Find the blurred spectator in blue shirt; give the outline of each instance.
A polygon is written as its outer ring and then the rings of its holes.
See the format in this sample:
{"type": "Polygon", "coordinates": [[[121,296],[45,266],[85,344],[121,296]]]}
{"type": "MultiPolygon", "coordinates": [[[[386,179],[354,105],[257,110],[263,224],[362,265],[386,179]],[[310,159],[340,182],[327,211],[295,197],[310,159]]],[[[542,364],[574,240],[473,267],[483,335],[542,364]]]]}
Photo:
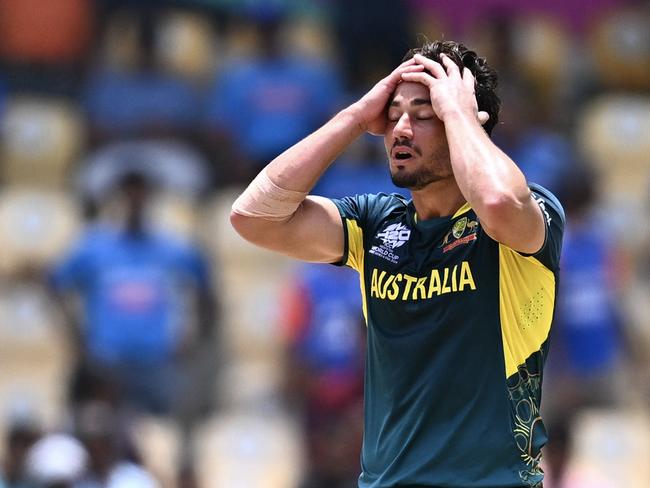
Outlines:
{"type": "MultiPolygon", "coordinates": [[[[73,379],[72,400],[77,410],[88,401],[97,400],[123,404],[139,412],[176,416],[185,434],[190,435],[191,425],[205,409],[204,405],[188,406],[189,401],[201,403],[212,389],[207,387],[197,391],[185,391],[195,382],[188,371],[196,372],[191,362],[208,351],[213,355],[214,300],[208,263],[195,245],[151,230],[145,218],[150,192],[148,181],[139,173],[124,173],[118,188],[127,209],[120,225],[105,223],[90,226],[69,253],[54,269],[51,278],[52,287],[60,298],[75,292],[81,299],[83,307],[82,326],[77,325],[73,313],[69,313],[69,324],[78,354],[78,368],[73,379]],[[193,334],[187,317],[191,315],[188,301],[196,297],[197,327],[193,334]]],[[[183,439],[185,448],[190,449],[190,439],[183,439]]]]}
{"type": "Polygon", "coordinates": [[[596,190],[594,177],[591,171],[578,166],[570,173],[564,186],[563,203],[567,213],[567,221],[560,278],[556,319],[552,369],[562,368],[561,375],[571,380],[571,385],[564,400],[565,405],[573,397],[577,407],[584,406],[613,405],[620,401],[615,384],[627,344],[622,316],[617,304],[618,294],[622,287],[625,271],[622,266],[621,251],[616,245],[615,238],[603,222],[599,221],[593,205],[596,190]]]}
{"type": "Polygon", "coordinates": [[[189,81],[177,75],[165,72],[160,66],[156,58],[155,46],[156,40],[156,24],[160,11],[153,6],[144,3],[139,7],[132,7],[129,11],[138,28],[137,60],[132,67],[125,63],[119,66],[116,62],[100,64],[87,75],[84,96],[84,104],[91,130],[91,136],[98,144],[118,137],[139,136],[192,135],[198,121],[197,115],[200,107],[199,89],[189,81]]]}
{"type": "Polygon", "coordinates": [[[629,344],[617,298],[627,274],[615,238],[595,210],[596,182],[592,170],[578,164],[568,172],[560,193],[567,217],[562,257],[555,323],[551,338],[550,357],[547,366],[543,409],[547,410],[549,443],[545,449],[545,456],[549,470],[548,481],[553,486],[561,486],[572,446],[571,426],[576,415],[585,408],[612,408],[625,403],[625,393],[630,386],[626,383],[626,368],[631,361],[629,344]]]}
{"type": "MultiPolygon", "coordinates": [[[[223,153],[223,145],[232,144],[235,152],[242,159],[243,175],[234,175],[235,179],[245,181],[281,152],[317,128],[334,113],[340,101],[341,93],[340,81],[333,67],[321,60],[303,58],[283,49],[280,38],[284,14],[280,9],[276,12],[267,9],[258,15],[259,33],[258,56],[251,58],[233,60],[222,67],[207,101],[207,124],[211,133],[212,145],[223,153]]],[[[239,169],[232,161],[228,161],[227,173],[232,175],[239,169]]]]}
{"type": "Polygon", "coordinates": [[[310,483],[303,488],[332,488],[352,486],[358,476],[358,458],[360,454],[362,417],[364,342],[365,338],[358,276],[350,270],[327,265],[303,264],[297,272],[285,302],[284,335],[288,350],[288,394],[302,415],[308,450],[308,467],[305,479],[310,483]]]}

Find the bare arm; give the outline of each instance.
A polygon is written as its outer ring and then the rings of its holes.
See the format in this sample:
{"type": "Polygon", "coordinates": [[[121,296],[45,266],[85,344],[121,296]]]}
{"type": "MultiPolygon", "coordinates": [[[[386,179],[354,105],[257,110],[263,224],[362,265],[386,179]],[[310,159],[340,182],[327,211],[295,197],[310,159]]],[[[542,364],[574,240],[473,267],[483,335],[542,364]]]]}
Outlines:
{"type": "MultiPolygon", "coordinates": [[[[404,73],[421,71],[422,67],[409,59],[376,85],[360,100],[339,113],[322,127],[274,159],[264,170],[270,182],[280,190],[297,194],[309,192],[330,164],[356,139],[365,131],[382,134],[385,129],[385,118],[384,113],[387,102],[404,73]]],[[[342,258],[344,249],[342,221],[334,203],[325,198],[309,196],[297,204],[295,210],[285,217],[276,219],[255,216],[254,204],[247,204],[251,212],[242,212],[241,205],[235,204],[230,218],[233,226],[242,237],[256,245],[302,260],[318,262],[335,262],[342,258]]],[[[240,198],[250,196],[259,200],[260,189],[253,182],[240,198]]]]}
{"type": "Polygon", "coordinates": [[[541,210],[533,198],[524,176],[514,162],[494,144],[481,126],[481,121],[485,122],[487,114],[478,112],[474,88],[474,77],[466,67],[462,73],[453,61],[443,55],[442,60],[444,67],[432,60],[416,55],[415,59],[429,70],[433,76],[425,73],[405,74],[403,79],[423,83],[430,88],[431,102],[438,117],[444,122],[454,176],[463,195],[477,213],[486,232],[494,239],[520,252],[531,253],[537,252],[544,245],[545,233],[544,219],[541,210]]]}

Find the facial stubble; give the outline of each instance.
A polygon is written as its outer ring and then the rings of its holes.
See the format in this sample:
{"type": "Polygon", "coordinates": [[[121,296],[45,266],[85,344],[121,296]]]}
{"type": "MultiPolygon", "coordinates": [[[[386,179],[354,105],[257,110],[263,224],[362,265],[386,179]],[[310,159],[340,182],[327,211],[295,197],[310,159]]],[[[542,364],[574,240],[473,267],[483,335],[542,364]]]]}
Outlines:
{"type": "Polygon", "coordinates": [[[417,191],[422,189],[432,183],[446,179],[453,176],[448,148],[441,149],[431,156],[430,164],[425,164],[413,171],[408,171],[409,161],[406,162],[403,169],[390,170],[392,183],[399,188],[406,188],[412,191],[417,191]]]}

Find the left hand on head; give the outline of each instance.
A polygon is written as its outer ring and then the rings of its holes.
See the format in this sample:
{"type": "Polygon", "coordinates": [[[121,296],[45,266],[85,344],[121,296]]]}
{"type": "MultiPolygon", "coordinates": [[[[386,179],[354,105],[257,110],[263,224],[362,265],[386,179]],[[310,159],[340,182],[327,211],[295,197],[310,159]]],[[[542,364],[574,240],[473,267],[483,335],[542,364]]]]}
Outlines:
{"type": "Polygon", "coordinates": [[[446,117],[459,113],[474,117],[483,125],[489,118],[489,114],[483,111],[479,112],[475,92],[475,80],[470,70],[465,67],[461,75],[459,68],[450,58],[443,54],[440,56],[442,64],[416,53],[414,57],[416,63],[422,65],[429,72],[408,72],[402,73],[402,79],[405,81],[422,83],[429,88],[432,107],[438,118],[444,122],[446,117]]]}

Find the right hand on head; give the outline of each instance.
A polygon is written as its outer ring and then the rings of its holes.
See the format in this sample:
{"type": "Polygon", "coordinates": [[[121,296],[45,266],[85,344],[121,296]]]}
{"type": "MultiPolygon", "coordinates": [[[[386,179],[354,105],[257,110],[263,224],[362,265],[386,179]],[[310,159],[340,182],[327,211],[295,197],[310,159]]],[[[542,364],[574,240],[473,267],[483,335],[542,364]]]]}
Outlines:
{"type": "Polygon", "coordinates": [[[397,86],[402,80],[402,74],[407,73],[411,73],[423,71],[424,67],[411,58],[400,65],[386,77],[378,82],[372,89],[350,107],[354,112],[360,124],[364,130],[374,135],[384,135],[387,126],[386,107],[397,86]]]}

